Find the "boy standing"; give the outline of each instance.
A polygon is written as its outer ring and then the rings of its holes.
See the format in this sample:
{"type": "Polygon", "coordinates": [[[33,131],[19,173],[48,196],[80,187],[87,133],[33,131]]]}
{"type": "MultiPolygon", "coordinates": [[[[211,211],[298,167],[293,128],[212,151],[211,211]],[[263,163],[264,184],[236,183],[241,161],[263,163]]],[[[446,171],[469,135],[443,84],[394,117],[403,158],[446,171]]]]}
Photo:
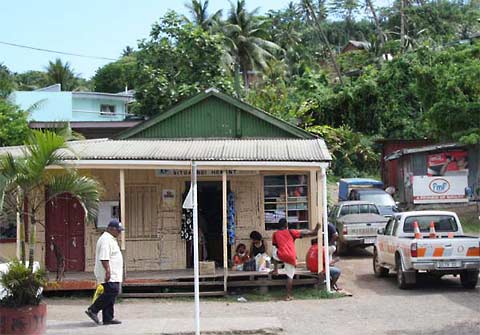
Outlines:
{"type": "Polygon", "coordinates": [[[299,238],[316,236],[321,225],[317,224],[314,230],[303,230],[301,231],[292,229],[288,229],[287,219],[283,218],[279,222],[279,230],[274,233],[272,237],[273,250],[272,254],[274,261],[274,269],[273,274],[278,274],[278,262],[283,262],[285,266],[285,270],[288,278],[286,287],[287,291],[287,295],[286,300],[288,301],[293,299],[292,293],[293,283],[293,279],[295,274],[296,260],[296,255],[295,240],[299,238]]]}

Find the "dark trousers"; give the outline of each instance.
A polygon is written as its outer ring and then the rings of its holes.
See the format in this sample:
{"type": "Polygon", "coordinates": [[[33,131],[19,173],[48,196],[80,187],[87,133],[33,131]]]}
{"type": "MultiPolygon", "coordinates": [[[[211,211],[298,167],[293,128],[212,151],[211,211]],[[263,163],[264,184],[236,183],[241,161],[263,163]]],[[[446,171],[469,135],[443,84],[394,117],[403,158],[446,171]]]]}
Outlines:
{"type": "Polygon", "coordinates": [[[111,321],[114,317],[114,305],[117,295],[118,297],[120,282],[109,282],[107,283],[103,283],[104,289],[104,293],[100,295],[97,299],[89,308],[93,313],[97,314],[101,309],[102,311],[103,322],[107,322],[111,321]]]}

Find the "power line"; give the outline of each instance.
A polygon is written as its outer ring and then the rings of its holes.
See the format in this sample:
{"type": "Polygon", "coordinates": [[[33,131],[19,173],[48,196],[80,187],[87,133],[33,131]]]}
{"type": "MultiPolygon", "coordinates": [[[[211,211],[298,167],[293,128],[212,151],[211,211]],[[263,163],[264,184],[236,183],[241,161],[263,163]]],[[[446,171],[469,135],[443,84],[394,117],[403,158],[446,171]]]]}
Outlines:
{"type": "Polygon", "coordinates": [[[23,45],[12,43],[1,41],[0,40],[0,44],[16,47],[28,49],[45,52],[73,56],[86,58],[95,59],[108,60],[115,61],[118,59],[108,58],[109,57],[94,56],[81,54],[58,51],[49,49],[39,48],[23,45]]]}

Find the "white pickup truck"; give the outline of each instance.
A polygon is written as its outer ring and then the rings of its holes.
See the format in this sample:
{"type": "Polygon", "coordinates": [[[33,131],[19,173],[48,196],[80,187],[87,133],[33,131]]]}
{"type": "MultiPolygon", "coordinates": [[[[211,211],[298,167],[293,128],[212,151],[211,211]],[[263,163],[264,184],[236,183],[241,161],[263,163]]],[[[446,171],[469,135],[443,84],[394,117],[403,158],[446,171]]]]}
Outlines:
{"type": "Polygon", "coordinates": [[[386,276],[390,270],[396,271],[398,286],[402,289],[408,288],[415,285],[417,272],[429,272],[438,277],[449,274],[460,275],[462,287],[472,289],[476,287],[479,275],[480,263],[480,238],[467,236],[464,235],[458,216],[454,212],[440,211],[414,211],[399,213],[391,218],[384,229],[379,229],[374,249],[373,266],[375,275],[379,277],[386,276]],[[433,221],[436,237],[429,238],[430,225],[433,221]],[[414,230],[415,222],[419,225],[420,238],[415,238],[414,230]]]}

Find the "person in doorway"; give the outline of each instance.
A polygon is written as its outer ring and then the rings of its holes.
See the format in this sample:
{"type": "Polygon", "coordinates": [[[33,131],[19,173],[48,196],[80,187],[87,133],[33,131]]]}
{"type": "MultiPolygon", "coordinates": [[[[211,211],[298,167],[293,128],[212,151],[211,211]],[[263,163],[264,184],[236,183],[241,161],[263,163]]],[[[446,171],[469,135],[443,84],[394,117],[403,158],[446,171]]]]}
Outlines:
{"type": "Polygon", "coordinates": [[[250,257],[245,245],[246,244],[241,243],[239,244],[238,244],[236,249],[236,253],[233,258],[234,265],[233,268],[235,270],[239,270],[239,271],[243,270],[243,267],[246,262],[250,260],[250,257]]]}
{"type": "Polygon", "coordinates": [[[104,291],[85,312],[96,324],[100,324],[97,312],[102,311],[103,325],[121,324],[121,321],[114,319],[114,308],[115,300],[118,294],[123,277],[123,257],[117,241],[117,238],[124,229],[122,225],[117,219],[113,219],[109,223],[105,232],[101,235],[96,244],[95,265],[94,273],[96,277],[97,283],[103,285],[104,291]]]}
{"type": "Polygon", "coordinates": [[[253,259],[254,258],[259,254],[267,254],[267,247],[264,240],[263,239],[262,235],[257,231],[252,231],[250,234],[251,243],[250,248],[250,255],[253,259]]]}
{"type": "Polygon", "coordinates": [[[283,262],[288,279],[287,280],[287,295],[286,300],[288,301],[293,299],[292,293],[293,285],[293,279],[295,274],[296,262],[296,258],[295,239],[316,236],[321,225],[317,224],[314,230],[303,230],[301,231],[292,229],[288,229],[288,224],[285,218],[279,220],[279,230],[274,233],[272,237],[272,241],[273,247],[272,254],[274,262],[274,269],[272,273],[274,275],[278,274],[278,262],[283,262]]]}

